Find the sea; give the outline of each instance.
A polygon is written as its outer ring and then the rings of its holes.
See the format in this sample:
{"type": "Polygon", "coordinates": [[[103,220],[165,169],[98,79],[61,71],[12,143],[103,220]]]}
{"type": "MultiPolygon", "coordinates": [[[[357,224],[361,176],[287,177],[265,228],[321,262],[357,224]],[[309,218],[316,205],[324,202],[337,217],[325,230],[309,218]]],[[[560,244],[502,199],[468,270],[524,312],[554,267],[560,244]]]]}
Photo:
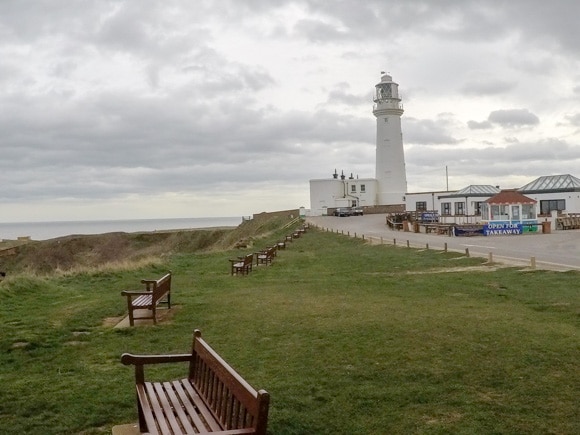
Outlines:
{"type": "Polygon", "coordinates": [[[21,237],[28,237],[32,240],[41,241],[71,235],[90,235],[114,232],[149,232],[167,230],[195,229],[221,227],[236,227],[241,224],[244,218],[240,217],[213,217],[191,218],[148,219],[126,220],[63,221],[39,222],[0,223],[0,240],[15,240],[21,237]]]}

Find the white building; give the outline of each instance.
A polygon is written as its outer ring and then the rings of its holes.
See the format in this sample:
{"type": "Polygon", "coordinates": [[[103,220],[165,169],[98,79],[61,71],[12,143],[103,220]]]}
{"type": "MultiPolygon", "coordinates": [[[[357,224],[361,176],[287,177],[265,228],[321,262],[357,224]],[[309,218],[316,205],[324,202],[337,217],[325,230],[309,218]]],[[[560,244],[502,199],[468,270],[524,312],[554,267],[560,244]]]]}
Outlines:
{"type": "Polygon", "coordinates": [[[351,174],[348,178],[343,173],[339,176],[336,169],[331,179],[310,179],[310,199],[312,215],[327,215],[330,208],[360,206],[366,207],[383,206],[394,206],[404,210],[405,196],[407,186],[403,144],[402,140],[401,119],[403,109],[399,95],[398,84],[393,81],[390,75],[384,73],[380,82],[375,87],[373,113],[377,120],[376,149],[376,178],[354,178],[351,174]]]}
{"type": "MultiPolygon", "coordinates": [[[[471,185],[457,191],[406,193],[406,211],[413,212],[433,211],[439,213],[439,222],[460,224],[479,223],[483,220],[482,209],[484,202],[498,194],[500,190],[497,186],[483,185],[471,185]]],[[[580,179],[569,174],[542,176],[516,190],[522,194],[536,201],[534,214],[541,220],[548,219],[554,223],[557,216],[580,214],[580,179]]]]}

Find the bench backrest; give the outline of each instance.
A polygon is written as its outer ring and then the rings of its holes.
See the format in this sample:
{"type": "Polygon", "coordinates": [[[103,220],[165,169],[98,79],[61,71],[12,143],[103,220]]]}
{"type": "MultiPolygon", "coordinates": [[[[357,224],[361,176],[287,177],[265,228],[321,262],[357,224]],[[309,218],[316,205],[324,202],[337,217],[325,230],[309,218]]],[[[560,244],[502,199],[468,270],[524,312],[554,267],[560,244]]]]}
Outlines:
{"type": "Polygon", "coordinates": [[[189,378],[203,399],[207,407],[213,412],[214,416],[223,426],[225,430],[248,428],[254,428],[257,435],[265,435],[266,431],[269,405],[269,394],[264,390],[257,391],[251,386],[212,349],[202,338],[199,330],[194,331],[192,358],[190,368],[189,378]]]}
{"type": "Polygon", "coordinates": [[[152,303],[154,304],[163,297],[170,292],[171,288],[171,271],[158,280],[148,280],[144,279],[140,282],[145,285],[147,291],[152,291],[152,303]]]}
{"type": "Polygon", "coordinates": [[[244,256],[244,260],[243,261],[245,266],[254,264],[253,263],[253,254],[251,253],[244,256]]]}

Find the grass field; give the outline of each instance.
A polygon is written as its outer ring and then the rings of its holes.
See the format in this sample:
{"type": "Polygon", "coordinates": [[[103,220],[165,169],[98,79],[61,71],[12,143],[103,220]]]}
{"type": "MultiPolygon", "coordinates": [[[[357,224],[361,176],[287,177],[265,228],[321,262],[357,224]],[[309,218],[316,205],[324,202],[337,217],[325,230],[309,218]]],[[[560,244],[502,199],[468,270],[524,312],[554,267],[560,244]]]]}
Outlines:
{"type": "MultiPolygon", "coordinates": [[[[83,272],[51,277],[19,276],[0,282],[0,434],[109,434],[112,426],[136,421],[133,370],[120,364],[120,353],[181,353],[189,350],[193,328],[201,329],[205,339],[251,384],[271,393],[269,433],[282,434],[580,434],[579,312],[579,272],[524,271],[484,265],[482,259],[466,258],[458,254],[384,246],[370,246],[359,239],[313,230],[281,251],[271,266],[258,267],[247,277],[230,277],[228,259],[249,251],[179,253],[137,270],[83,272]],[[157,277],[170,269],[174,272],[173,297],[175,307],[167,321],[157,326],[113,330],[111,319],[125,315],[126,307],[119,291],[138,287],[139,279],[157,277]]],[[[184,374],[185,366],[156,368],[151,374],[160,379],[184,374]]],[[[287,230],[280,229],[255,242],[254,250],[279,239],[287,230]]]]}

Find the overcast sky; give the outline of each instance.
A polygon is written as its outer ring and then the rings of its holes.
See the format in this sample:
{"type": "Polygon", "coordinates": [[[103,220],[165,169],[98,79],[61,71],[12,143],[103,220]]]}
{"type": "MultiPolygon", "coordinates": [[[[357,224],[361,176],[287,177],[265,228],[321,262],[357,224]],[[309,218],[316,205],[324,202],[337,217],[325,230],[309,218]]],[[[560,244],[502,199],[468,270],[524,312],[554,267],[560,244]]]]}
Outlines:
{"type": "Polygon", "coordinates": [[[389,72],[398,84],[404,103],[403,131],[409,192],[446,189],[446,166],[451,191],[476,183],[518,188],[542,175],[580,173],[580,2],[573,0],[389,0],[128,0],[0,0],[0,222],[60,220],[232,216],[309,206],[309,179],[329,178],[335,169],[364,178],[375,176],[375,119],[372,113],[372,95],[383,71],[389,72]]]}

